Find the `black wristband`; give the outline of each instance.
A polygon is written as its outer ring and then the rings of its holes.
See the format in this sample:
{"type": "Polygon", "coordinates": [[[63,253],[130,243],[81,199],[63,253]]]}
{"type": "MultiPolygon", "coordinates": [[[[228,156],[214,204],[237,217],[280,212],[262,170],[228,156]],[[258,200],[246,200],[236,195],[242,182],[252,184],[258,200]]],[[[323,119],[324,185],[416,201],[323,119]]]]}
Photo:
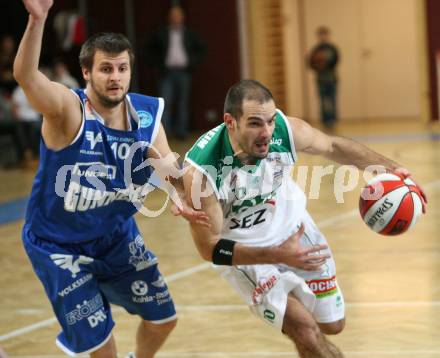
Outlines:
{"type": "Polygon", "coordinates": [[[235,241],[226,239],[220,239],[216,244],[213,250],[212,257],[212,262],[217,265],[226,265],[231,266],[232,264],[233,255],[234,247],[236,243],[235,241]]]}

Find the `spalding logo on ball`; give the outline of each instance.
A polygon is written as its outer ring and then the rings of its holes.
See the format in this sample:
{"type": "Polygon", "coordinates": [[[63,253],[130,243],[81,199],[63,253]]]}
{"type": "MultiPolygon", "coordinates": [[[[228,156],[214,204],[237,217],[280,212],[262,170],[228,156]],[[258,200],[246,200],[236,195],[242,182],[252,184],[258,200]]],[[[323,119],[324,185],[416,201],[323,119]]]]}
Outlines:
{"type": "Polygon", "coordinates": [[[403,179],[398,175],[389,173],[385,173],[376,176],[363,188],[359,203],[359,209],[362,218],[369,228],[378,233],[385,235],[398,235],[403,233],[413,226],[422,212],[422,196],[418,187],[410,178],[403,179]]]}

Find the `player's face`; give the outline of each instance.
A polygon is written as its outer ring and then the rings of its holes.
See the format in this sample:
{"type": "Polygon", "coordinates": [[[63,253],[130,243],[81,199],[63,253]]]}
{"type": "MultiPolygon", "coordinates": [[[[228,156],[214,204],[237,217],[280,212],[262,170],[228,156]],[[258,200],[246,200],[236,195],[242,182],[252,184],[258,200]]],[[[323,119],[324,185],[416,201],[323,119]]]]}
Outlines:
{"type": "Polygon", "coordinates": [[[269,101],[264,103],[260,103],[256,101],[244,101],[242,106],[243,114],[241,118],[237,121],[237,125],[235,131],[235,138],[242,150],[248,155],[256,159],[261,159],[266,157],[269,150],[269,146],[275,126],[276,107],[274,101],[269,101]]]}
{"type": "Polygon", "coordinates": [[[88,90],[93,91],[99,101],[106,107],[114,107],[122,102],[129,88],[131,77],[130,57],[127,50],[119,54],[112,54],[101,51],[96,51],[94,58],[93,66],[91,71],[84,70],[83,73],[85,79],[88,83],[88,90]]]}

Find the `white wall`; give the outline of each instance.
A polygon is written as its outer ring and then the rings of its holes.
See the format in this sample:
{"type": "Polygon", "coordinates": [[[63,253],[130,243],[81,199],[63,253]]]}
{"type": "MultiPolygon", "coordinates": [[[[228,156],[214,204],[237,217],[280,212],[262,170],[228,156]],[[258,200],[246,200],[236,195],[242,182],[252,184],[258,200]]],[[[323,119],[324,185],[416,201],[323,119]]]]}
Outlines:
{"type": "Polygon", "coordinates": [[[420,63],[425,56],[419,52],[425,48],[420,45],[420,35],[422,26],[420,0],[282,0],[282,10],[287,98],[289,114],[301,116],[317,121],[319,117],[319,105],[313,73],[304,66],[306,54],[316,42],[315,30],[318,26],[325,25],[332,29],[332,39],[341,51],[341,62],[338,70],[340,79],[339,86],[339,113],[341,118],[345,120],[369,118],[387,118],[420,117],[422,92],[421,83],[427,67],[420,63]]]}
{"type": "Polygon", "coordinates": [[[304,84],[306,77],[306,64],[303,55],[304,51],[301,34],[300,10],[298,0],[283,0],[281,4],[282,13],[281,16],[283,23],[284,34],[283,41],[285,60],[285,67],[286,105],[287,113],[292,116],[303,117],[307,103],[307,98],[304,84]]]}
{"type": "MultiPolygon", "coordinates": [[[[348,119],[406,117],[420,117],[420,95],[419,72],[416,37],[417,33],[417,23],[416,0],[301,0],[304,6],[306,47],[310,49],[315,42],[314,30],[321,25],[326,25],[332,29],[334,41],[340,49],[342,58],[339,68],[340,77],[339,96],[340,117],[348,119]]],[[[316,92],[309,87],[310,105],[309,110],[313,118],[318,118],[318,106],[316,92]]],[[[310,72],[307,80],[310,85],[314,82],[310,72]]]]}

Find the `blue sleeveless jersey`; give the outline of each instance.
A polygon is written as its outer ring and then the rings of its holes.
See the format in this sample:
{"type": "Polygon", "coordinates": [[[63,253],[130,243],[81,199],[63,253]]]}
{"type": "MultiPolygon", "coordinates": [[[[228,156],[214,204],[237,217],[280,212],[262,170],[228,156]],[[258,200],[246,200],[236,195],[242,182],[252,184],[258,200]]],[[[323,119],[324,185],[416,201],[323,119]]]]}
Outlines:
{"type": "Polygon", "coordinates": [[[131,130],[125,131],[113,129],[105,126],[103,121],[90,104],[83,90],[79,89],[75,91],[81,102],[83,113],[81,128],[73,142],[67,147],[56,152],[47,148],[43,140],[40,149],[40,164],[36,175],[27,209],[25,223],[34,234],[42,238],[60,243],[71,243],[89,241],[113,233],[120,224],[130,220],[137,210],[134,203],[141,204],[145,196],[151,188],[148,181],[152,171],[151,167],[144,165],[140,170],[134,170],[145,161],[147,148],[154,140],[159,129],[164,104],[162,99],[135,94],[128,94],[125,99],[131,130]]]}

